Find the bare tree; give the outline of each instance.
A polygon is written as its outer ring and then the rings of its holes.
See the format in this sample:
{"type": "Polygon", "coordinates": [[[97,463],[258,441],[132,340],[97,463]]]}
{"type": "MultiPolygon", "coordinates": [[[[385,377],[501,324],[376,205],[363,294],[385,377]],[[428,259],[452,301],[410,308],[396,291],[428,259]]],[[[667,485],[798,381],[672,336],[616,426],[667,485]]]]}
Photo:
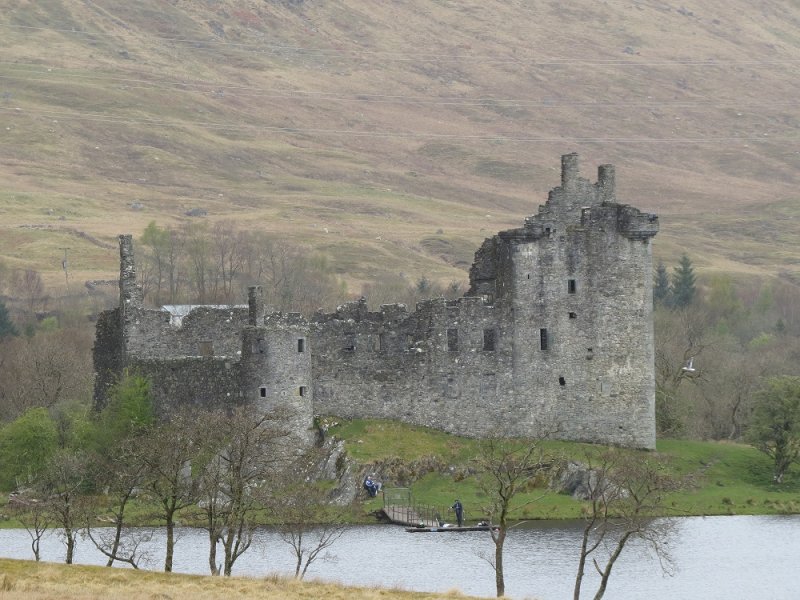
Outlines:
{"type": "Polygon", "coordinates": [[[707,345],[707,332],[708,324],[705,313],[695,305],[677,310],[657,310],[654,317],[655,333],[656,419],[660,433],[679,434],[688,419],[680,404],[679,388],[687,382],[693,384],[702,380],[705,375],[698,359],[707,345]],[[685,369],[691,359],[694,365],[692,371],[685,369]]]}
{"type": "Polygon", "coordinates": [[[279,485],[274,484],[268,491],[268,505],[272,516],[276,522],[279,536],[290,547],[295,558],[295,578],[303,579],[312,563],[319,559],[330,558],[325,552],[342,536],[346,528],[345,509],[331,504],[328,500],[328,482],[316,480],[317,466],[326,460],[326,450],[319,448],[315,448],[305,453],[295,461],[290,469],[284,471],[279,485]]]}
{"type": "Polygon", "coordinates": [[[211,246],[206,225],[204,224],[188,224],[181,228],[181,235],[184,241],[185,250],[188,257],[188,265],[189,280],[194,289],[194,294],[196,301],[202,304],[208,302],[210,294],[213,275],[213,263],[211,255],[211,246]]]}
{"type": "Polygon", "coordinates": [[[179,413],[172,416],[170,422],[153,429],[142,439],[148,473],[148,491],[161,506],[161,515],[166,525],[166,551],[164,567],[165,572],[172,572],[175,541],[175,518],[178,511],[192,505],[197,497],[197,483],[193,478],[191,472],[191,462],[197,455],[199,447],[198,430],[196,426],[196,416],[185,413],[179,413]]]}
{"type": "Polygon", "coordinates": [[[91,344],[91,334],[85,330],[64,329],[50,332],[42,332],[30,338],[24,337],[15,338],[0,345],[0,364],[3,368],[4,377],[0,378],[0,408],[4,418],[13,418],[34,407],[51,407],[65,400],[79,400],[90,394],[92,377],[89,355],[91,344]]]}
{"type": "Polygon", "coordinates": [[[73,561],[77,534],[86,521],[86,515],[89,510],[89,498],[84,495],[84,488],[87,483],[86,457],[81,453],[74,453],[63,450],[58,452],[51,458],[45,471],[40,478],[37,485],[37,492],[46,505],[50,520],[61,528],[61,533],[66,549],[65,562],[70,565],[73,561]]]}
{"type": "Polygon", "coordinates": [[[488,504],[483,508],[489,520],[491,538],[495,546],[494,557],[489,561],[495,571],[496,593],[497,597],[502,597],[505,593],[503,554],[504,544],[509,530],[512,526],[509,522],[509,513],[514,508],[520,508],[541,498],[543,494],[521,503],[517,503],[519,494],[531,491],[536,484],[545,482],[555,458],[545,453],[537,441],[523,441],[493,437],[480,442],[480,449],[477,461],[479,473],[479,486],[487,499],[488,504]]]}
{"type": "Polygon", "coordinates": [[[42,538],[51,524],[52,518],[47,506],[32,490],[25,490],[24,492],[13,495],[9,502],[9,507],[31,537],[31,548],[36,561],[41,561],[40,544],[42,538]]]}
{"type": "Polygon", "coordinates": [[[212,230],[212,243],[216,261],[216,269],[219,274],[221,289],[215,291],[215,296],[225,302],[230,303],[234,296],[233,292],[234,282],[242,269],[244,261],[243,256],[243,237],[231,221],[223,221],[215,224],[212,230]]]}
{"type": "Polygon", "coordinates": [[[103,449],[102,455],[98,456],[94,465],[97,483],[105,488],[110,502],[106,509],[112,514],[113,532],[110,536],[103,532],[92,533],[92,519],[87,520],[86,533],[98,550],[108,558],[106,566],[112,566],[115,561],[123,562],[137,568],[143,557],[140,548],[142,542],[150,541],[151,533],[142,531],[125,531],[126,509],[130,501],[147,480],[148,466],[141,448],[141,440],[139,436],[120,439],[113,447],[103,449]]]}
{"type": "Polygon", "coordinates": [[[207,432],[207,449],[211,454],[200,478],[200,495],[210,542],[209,565],[212,575],[218,575],[220,571],[216,556],[218,542],[222,543],[224,555],[222,572],[229,577],[237,559],[251,547],[256,521],[256,512],[260,507],[257,490],[288,463],[286,441],[287,433],[277,413],[261,413],[248,406],[236,409],[229,415],[221,413],[207,415],[204,428],[207,432]]]}
{"type": "Polygon", "coordinates": [[[664,494],[679,488],[679,480],[665,472],[663,462],[655,456],[616,449],[607,449],[595,456],[587,452],[587,470],[589,475],[586,481],[586,521],[583,532],[573,597],[579,600],[587,562],[590,558],[600,577],[600,583],[593,600],[600,600],[604,595],[615,563],[631,540],[639,540],[649,546],[656,554],[665,570],[669,570],[671,563],[668,551],[668,545],[674,526],[674,520],[667,518],[657,518],[665,512],[664,494]],[[596,556],[603,550],[607,550],[604,561],[596,556]]]}
{"type": "Polygon", "coordinates": [[[22,299],[29,314],[34,316],[36,311],[44,307],[45,301],[45,287],[39,272],[32,269],[20,269],[13,272],[11,285],[14,295],[22,299]]]}

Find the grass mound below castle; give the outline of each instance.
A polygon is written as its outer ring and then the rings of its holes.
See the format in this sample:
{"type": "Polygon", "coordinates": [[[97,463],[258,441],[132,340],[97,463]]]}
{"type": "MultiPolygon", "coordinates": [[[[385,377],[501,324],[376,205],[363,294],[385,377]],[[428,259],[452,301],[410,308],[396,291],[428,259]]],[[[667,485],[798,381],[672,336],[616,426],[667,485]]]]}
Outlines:
{"type": "MultiPolygon", "coordinates": [[[[371,472],[383,478],[385,487],[409,487],[416,502],[447,509],[457,497],[464,504],[468,520],[480,520],[484,515],[482,508],[487,502],[478,485],[475,460],[479,452],[479,441],[391,421],[326,419],[320,421],[330,434],[344,440],[348,455],[366,472],[371,472]]],[[[656,452],[630,450],[659,457],[676,476],[688,478],[690,484],[682,491],[669,496],[666,504],[667,512],[672,516],[800,513],[800,476],[793,470],[781,485],[772,483],[772,466],[770,458],[748,445],[726,442],[709,442],[664,439],[658,441],[656,452]]],[[[517,509],[510,515],[516,519],[568,519],[581,517],[583,502],[553,490],[542,497],[542,488],[524,490],[516,499],[517,509]]],[[[587,451],[595,451],[600,447],[570,442],[550,441],[542,443],[545,449],[562,460],[583,461],[587,451]]],[[[365,501],[366,512],[380,508],[382,501],[380,497],[365,501]]]]}

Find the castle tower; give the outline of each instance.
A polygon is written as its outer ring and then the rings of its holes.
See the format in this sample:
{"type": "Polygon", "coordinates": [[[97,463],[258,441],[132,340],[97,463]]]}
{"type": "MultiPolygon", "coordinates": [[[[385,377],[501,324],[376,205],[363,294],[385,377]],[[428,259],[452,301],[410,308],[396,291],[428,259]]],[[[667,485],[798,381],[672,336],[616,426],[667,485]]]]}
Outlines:
{"type": "Polygon", "coordinates": [[[261,313],[263,302],[259,285],[249,288],[250,323],[242,330],[241,373],[240,389],[245,403],[266,414],[274,414],[286,427],[294,446],[304,448],[313,441],[313,391],[308,326],[304,319],[298,314],[274,314],[264,317],[261,313]]]}
{"type": "Polygon", "coordinates": [[[471,275],[471,294],[493,289],[496,293],[496,309],[511,326],[513,366],[510,386],[504,392],[514,407],[508,422],[518,435],[548,435],[570,439],[648,448],[655,447],[655,397],[652,310],[652,238],[658,231],[658,217],[615,202],[614,168],[610,165],[599,166],[597,184],[580,177],[578,155],[563,155],[561,185],[551,191],[546,204],[519,229],[506,231],[486,241],[479,251],[471,275]]]}

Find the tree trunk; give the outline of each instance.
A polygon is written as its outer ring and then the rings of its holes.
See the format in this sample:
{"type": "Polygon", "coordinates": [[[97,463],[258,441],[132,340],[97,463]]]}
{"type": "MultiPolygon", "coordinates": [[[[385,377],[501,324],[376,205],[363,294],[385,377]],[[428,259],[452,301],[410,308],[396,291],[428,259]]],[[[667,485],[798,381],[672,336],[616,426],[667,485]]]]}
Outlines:
{"type": "Polygon", "coordinates": [[[495,539],[495,562],[496,596],[499,597],[503,597],[505,592],[503,558],[503,549],[506,536],[506,528],[504,524],[501,524],[495,539]]]}
{"type": "Polygon", "coordinates": [[[235,535],[229,528],[227,536],[224,537],[224,544],[223,542],[225,556],[224,559],[224,576],[231,576],[232,568],[235,559],[234,556],[233,544],[235,535]]]}
{"type": "Polygon", "coordinates": [[[64,533],[66,540],[66,564],[72,564],[73,562],[74,551],[75,541],[75,537],[71,527],[65,527],[64,533]]]}
{"type": "Polygon", "coordinates": [[[220,573],[217,563],[217,547],[218,537],[211,526],[209,529],[209,563],[210,571],[212,576],[218,576],[220,573]]]}
{"type": "Polygon", "coordinates": [[[576,577],[573,595],[573,600],[580,600],[580,597],[582,581],[585,571],[585,566],[588,553],[587,554],[588,541],[591,529],[594,524],[594,518],[585,526],[583,534],[579,562],[576,577]]]}
{"type": "Polygon", "coordinates": [[[174,541],[174,526],[173,513],[171,512],[167,514],[166,523],[166,553],[164,567],[164,572],[172,572],[173,563],[174,541]]]}
{"type": "Polygon", "coordinates": [[[632,534],[632,532],[625,532],[618,542],[616,547],[612,553],[601,575],[601,582],[597,592],[594,597],[594,600],[601,600],[604,594],[613,567],[616,561],[622,552],[628,540],[632,534]]]}
{"type": "Polygon", "coordinates": [[[111,550],[106,564],[107,568],[112,566],[116,557],[121,537],[121,533],[123,522],[121,514],[116,520],[116,524],[115,535],[111,550]]]}

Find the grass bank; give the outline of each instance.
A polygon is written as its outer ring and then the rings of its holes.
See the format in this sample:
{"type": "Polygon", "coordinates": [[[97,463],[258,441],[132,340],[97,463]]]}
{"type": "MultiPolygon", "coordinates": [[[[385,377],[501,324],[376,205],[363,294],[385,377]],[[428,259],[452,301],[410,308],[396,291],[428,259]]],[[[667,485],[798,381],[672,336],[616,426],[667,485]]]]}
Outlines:
{"type": "MultiPolygon", "coordinates": [[[[387,487],[409,487],[417,503],[438,507],[443,518],[448,519],[447,509],[457,497],[464,503],[467,522],[483,519],[486,499],[479,488],[475,470],[475,459],[479,452],[480,441],[392,421],[368,420],[347,420],[328,417],[321,420],[329,434],[343,440],[349,456],[356,464],[356,470],[375,473],[387,487]]],[[[667,514],[675,516],[785,514],[800,514],[800,476],[796,469],[789,472],[781,486],[771,482],[772,464],[767,456],[744,444],[679,440],[658,440],[656,452],[632,451],[660,458],[668,470],[690,482],[685,489],[670,496],[667,502],[667,514]]],[[[535,488],[520,492],[515,499],[511,519],[577,519],[583,515],[584,503],[566,494],[535,488]]],[[[548,440],[541,445],[559,460],[585,461],[586,452],[598,452],[602,446],[548,440]]],[[[135,500],[128,506],[126,519],[132,525],[162,525],[159,507],[152,503],[135,500]]],[[[381,496],[369,500],[361,489],[360,500],[341,517],[352,523],[375,523],[374,512],[382,506],[381,496]]],[[[22,527],[7,508],[7,493],[0,496],[0,528],[22,527]]],[[[202,517],[194,506],[179,513],[179,522],[184,525],[201,525],[202,517]]],[[[269,524],[269,515],[265,513],[263,523],[269,524]]]]}
{"type": "MultiPolygon", "coordinates": [[[[417,503],[446,507],[457,497],[465,504],[469,519],[480,519],[485,501],[472,468],[479,449],[479,441],[388,421],[380,421],[328,419],[329,433],[344,440],[349,455],[363,466],[377,472],[400,473],[405,481],[397,481],[387,478],[386,485],[408,484],[417,503]]],[[[780,486],[772,482],[771,459],[748,445],[734,443],[679,440],[658,440],[656,452],[641,452],[658,457],[675,476],[686,476],[690,483],[686,489],[669,497],[667,505],[671,515],[787,514],[800,512],[800,478],[794,470],[780,486]]],[[[535,501],[542,493],[542,489],[532,489],[519,494],[517,506],[525,506],[511,514],[516,519],[559,519],[580,518],[584,503],[554,491],[535,501]]],[[[587,452],[597,451],[599,447],[585,444],[551,441],[543,444],[547,451],[563,459],[579,461],[584,460],[587,452]]],[[[368,501],[365,507],[367,512],[380,506],[380,497],[368,501]]]]}
{"type": "Polygon", "coordinates": [[[265,578],[217,577],[162,573],[77,565],[65,565],[6,559],[0,559],[0,597],[4,600],[104,600],[108,598],[125,598],[130,600],[188,598],[195,600],[226,598],[269,600],[296,600],[318,598],[333,600],[425,600],[455,598],[471,598],[455,591],[442,594],[411,592],[398,589],[361,588],[272,576],[265,578]]]}

